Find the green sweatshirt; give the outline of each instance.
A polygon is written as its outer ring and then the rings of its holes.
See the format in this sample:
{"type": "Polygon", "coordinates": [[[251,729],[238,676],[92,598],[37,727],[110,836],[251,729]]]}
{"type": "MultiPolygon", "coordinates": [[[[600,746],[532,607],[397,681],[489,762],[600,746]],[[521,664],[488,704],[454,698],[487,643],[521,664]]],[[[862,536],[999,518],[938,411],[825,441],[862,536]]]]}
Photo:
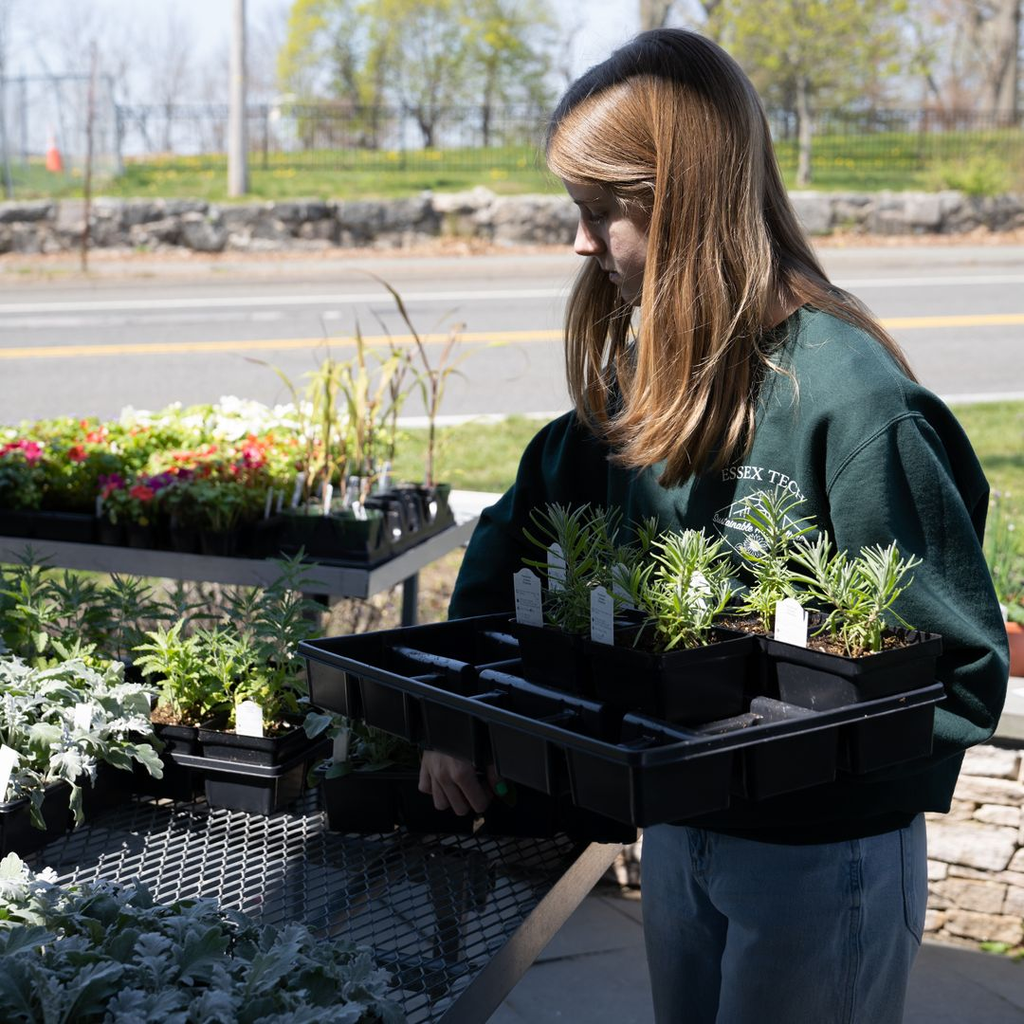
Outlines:
{"type": "Polygon", "coordinates": [[[626,523],[656,514],[663,529],[704,528],[738,548],[745,536],[736,526],[736,513],[745,495],[782,486],[806,498],[795,514],[812,516],[841,549],[855,554],[865,545],[897,543],[901,553],[920,556],[912,587],[898,599],[899,613],[915,627],[943,635],[944,645],[937,672],[947,696],[937,707],[933,755],[862,776],[840,775],[836,782],[757,802],[734,800],[729,809],[688,823],[765,841],[792,843],[823,842],[876,834],[903,825],[918,812],[948,810],[964,749],[992,735],[1005,697],[1009,669],[1005,633],[981,547],[989,490],[979,463],[958,422],[938,398],[906,377],[883,347],[858,328],[806,306],[781,326],[786,339],[778,360],[792,376],[772,372],[761,391],[754,444],[743,462],[666,489],[658,484],[659,466],[633,472],[610,464],[607,448],[569,413],[544,427],[525,450],[514,486],[483,515],[471,541],[451,600],[450,615],[456,617],[513,609],[512,575],[531,551],[521,532],[531,508],[551,502],[621,507],[626,523]]]}

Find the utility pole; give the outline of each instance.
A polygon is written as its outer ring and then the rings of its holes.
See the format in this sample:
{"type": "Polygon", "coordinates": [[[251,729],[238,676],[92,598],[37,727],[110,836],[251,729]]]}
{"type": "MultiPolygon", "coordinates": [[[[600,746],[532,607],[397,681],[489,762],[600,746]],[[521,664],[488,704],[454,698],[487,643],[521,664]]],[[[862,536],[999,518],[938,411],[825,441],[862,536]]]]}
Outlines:
{"type": "Polygon", "coordinates": [[[233,0],[233,18],[230,57],[229,133],[228,148],[228,196],[242,196],[248,192],[249,180],[247,159],[246,114],[245,0],[233,0]]]}

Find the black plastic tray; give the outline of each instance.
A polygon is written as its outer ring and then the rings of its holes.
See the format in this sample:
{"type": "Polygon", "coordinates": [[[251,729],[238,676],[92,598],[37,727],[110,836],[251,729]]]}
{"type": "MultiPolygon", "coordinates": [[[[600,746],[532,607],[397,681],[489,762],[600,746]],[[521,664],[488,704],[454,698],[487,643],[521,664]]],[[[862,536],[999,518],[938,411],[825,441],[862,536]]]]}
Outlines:
{"type": "MultiPolygon", "coordinates": [[[[299,648],[307,661],[311,703],[348,714],[424,743],[425,708],[486,730],[498,773],[512,781],[554,795],[569,792],[578,806],[636,826],[683,820],[727,807],[734,793],[755,800],[829,781],[839,769],[863,772],[930,753],[933,705],[942,699],[942,685],[935,683],[906,692],[821,710],[790,705],[762,695],[749,701],[743,714],[693,727],[622,712],[603,703],[528,683],[515,660],[464,665],[458,672],[407,673],[407,666],[425,667],[410,651],[433,655],[443,647],[451,653],[479,651],[493,633],[505,634],[506,616],[486,616],[453,622],[305,642],[299,648]],[[390,703],[394,719],[385,725],[385,715],[365,715],[368,695],[372,702],[390,703]]],[[[512,647],[502,639],[501,653],[512,654],[512,647]]]]}

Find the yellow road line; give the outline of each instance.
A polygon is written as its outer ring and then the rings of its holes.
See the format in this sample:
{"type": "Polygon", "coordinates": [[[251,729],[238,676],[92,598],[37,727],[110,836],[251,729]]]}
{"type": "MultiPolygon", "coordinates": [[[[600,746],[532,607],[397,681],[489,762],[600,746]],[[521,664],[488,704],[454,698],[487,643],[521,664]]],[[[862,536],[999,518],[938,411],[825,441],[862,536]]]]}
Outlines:
{"type": "MultiPolygon", "coordinates": [[[[355,339],[351,336],[340,336],[328,339],[312,338],[129,343],[121,344],[69,345],[0,348],[0,360],[39,359],[174,354],[204,354],[224,352],[280,351],[329,347],[333,349],[354,347],[355,339]]],[[[1024,313],[902,317],[884,318],[881,323],[891,331],[1024,325],[1024,313]]],[[[459,339],[468,344],[542,342],[561,341],[561,330],[523,330],[519,331],[463,332],[459,339]]],[[[390,339],[386,336],[365,336],[364,341],[370,347],[386,346],[390,341],[403,346],[413,345],[412,335],[394,335],[390,339]]],[[[431,345],[445,344],[449,337],[448,332],[422,335],[424,342],[431,345]]]]}

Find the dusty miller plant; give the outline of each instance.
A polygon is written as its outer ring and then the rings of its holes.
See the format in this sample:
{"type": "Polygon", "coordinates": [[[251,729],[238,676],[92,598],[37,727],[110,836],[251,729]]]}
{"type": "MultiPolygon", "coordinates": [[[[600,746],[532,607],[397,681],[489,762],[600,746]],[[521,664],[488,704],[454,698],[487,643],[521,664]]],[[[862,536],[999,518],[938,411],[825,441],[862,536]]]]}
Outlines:
{"type": "Polygon", "coordinates": [[[48,871],[35,875],[13,853],[0,862],[0,1020],[46,1024],[57,1021],[132,1024],[142,1021],[229,1022],[236,1024],[400,1024],[405,1015],[388,994],[391,978],[375,964],[370,950],[339,939],[327,939],[298,924],[261,928],[237,912],[219,909],[213,901],[185,899],[169,905],[156,904],[147,888],[101,881],[60,887],[48,871]]]}
{"type": "Polygon", "coordinates": [[[849,559],[846,551],[833,553],[832,540],[822,534],[812,543],[804,539],[798,545],[793,559],[808,572],[798,577],[814,599],[823,603],[829,610],[815,635],[825,635],[841,646],[846,655],[854,657],[882,650],[885,630],[894,623],[907,628],[912,628],[893,608],[894,602],[914,581],[906,575],[922,561],[914,556],[902,558],[894,541],[886,547],[879,545],[862,548],[858,557],[849,559]]]}

